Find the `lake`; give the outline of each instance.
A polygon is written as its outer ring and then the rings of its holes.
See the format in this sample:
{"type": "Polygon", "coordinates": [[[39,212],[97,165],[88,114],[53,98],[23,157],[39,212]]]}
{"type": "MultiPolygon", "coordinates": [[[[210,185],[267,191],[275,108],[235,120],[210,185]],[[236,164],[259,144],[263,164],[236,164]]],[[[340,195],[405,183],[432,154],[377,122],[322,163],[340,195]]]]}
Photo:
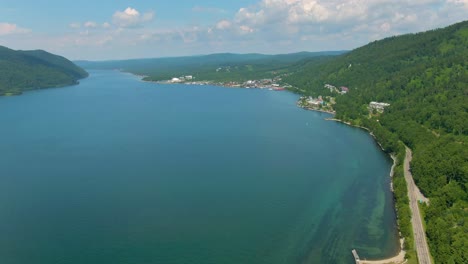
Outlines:
{"type": "Polygon", "coordinates": [[[90,76],[76,86],[27,92],[19,97],[0,97],[0,262],[6,264],[95,264],[141,264],[160,263],[164,264],[315,263],[355,263],[350,250],[356,248],[362,258],[379,258],[391,256],[398,251],[398,238],[389,175],[392,160],[383,153],[370,135],[362,130],[324,119],[330,115],[301,109],[295,106],[298,96],[292,93],[253,89],[238,89],[209,86],[167,85],[143,82],[133,75],[112,71],[90,71],[90,76]]]}

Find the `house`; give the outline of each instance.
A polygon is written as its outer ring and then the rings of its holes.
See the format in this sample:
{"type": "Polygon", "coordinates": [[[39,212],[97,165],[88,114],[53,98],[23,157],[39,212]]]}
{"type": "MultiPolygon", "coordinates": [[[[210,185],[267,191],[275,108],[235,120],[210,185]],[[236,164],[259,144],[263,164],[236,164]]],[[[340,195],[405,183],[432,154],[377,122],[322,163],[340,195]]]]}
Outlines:
{"type": "Polygon", "coordinates": [[[330,92],[336,91],[337,90],[336,87],[330,84],[325,84],[324,87],[330,90],[330,92]]]}
{"type": "Polygon", "coordinates": [[[322,104],[322,103],[319,99],[315,99],[312,97],[308,97],[307,102],[309,105],[313,105],[318,106],[322,104]]]}
{"type": "Polygon", "coordinates": [[[349,92],[349,88],[344,86],[343,86],[341,87],[340,87],[342,95],[343,94],[345,94],[349,92]]]}
{"type": "Polygon", "coordinates": [[[374,102],[370,102],[369,107],[372,110],[376,110],[380,112],[383,112],[385,107],[391,106],[389,105],[391,104],[380,102],[376,102],[372,101],[374,102]]]}

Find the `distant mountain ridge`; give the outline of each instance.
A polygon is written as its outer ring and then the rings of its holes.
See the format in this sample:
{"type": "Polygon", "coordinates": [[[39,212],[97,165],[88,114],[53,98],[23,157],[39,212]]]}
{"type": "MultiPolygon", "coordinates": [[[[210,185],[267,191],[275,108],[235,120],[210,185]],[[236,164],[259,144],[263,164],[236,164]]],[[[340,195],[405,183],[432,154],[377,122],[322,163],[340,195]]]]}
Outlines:
{"type": "Polygon", "coordinates": [[[0,95],[6,95],[19,94],[24,91],[38,89],[63,86],[76,84],[78,80],[87,77],[88,73],[84,70],[65,58],[42,50],[21,51],[21,50],[16,51],[0,45],[0,95]]]}
{"type": "Polygon", "coordinates": [[[119,68],[124,69],[132,67],[144,68],[153,67],[159,67],[161,63],[165,63],[167,66],[184,64],[185,65],[200,65],[215,64],[232,63],[245,62],[260,61],[266,59],[287,62],[291,62],[312,57],[318,56],[339,55],[347,52],[345,49],[340,51],[302,52],[284,54],[270,55],[266,54],[256,53],[239,54],[235,53],[219,53],[204,55],[183,56],[171,57],[149,58],[118,60],[88,61],[90,60],[79,60],[73,61],[78,65],[84,68],[97,69],[114,69],[119,68]]]}
{"type": "Polygon", "coordinates": [[[258,78],[265,78],[270,77],[272,71],[288,68],[290,65],[309,58],[326,57],[343,54],[348,51],[325,51],[321,52],[301,52],[288,54],[270,55],[255,53],[244,54],[224,53],[178,57],[121,60],[107,61],[74,61],[83,68],[92,69],[116,69],[142,75],[148,76],[146,80],[156,81],[169,79],[173,77],[188,75],[193,75],[196,80],[225,81],[231,81],[243,79],[258,78]],[[215,72],[219,67],[226,71],[215,72]]]}

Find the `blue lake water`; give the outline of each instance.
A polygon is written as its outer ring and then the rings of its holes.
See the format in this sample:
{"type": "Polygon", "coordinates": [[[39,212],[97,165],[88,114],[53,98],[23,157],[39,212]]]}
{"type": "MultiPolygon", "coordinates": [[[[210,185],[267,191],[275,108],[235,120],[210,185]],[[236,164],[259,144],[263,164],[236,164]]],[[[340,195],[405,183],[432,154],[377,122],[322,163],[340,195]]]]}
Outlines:
{"type": "Polygon", "coordinates": [[[159,263],[163,264],[316,263],[354,263],[350,250],[356,247],[361,257],[378,258],[393,255],[398,249],[397,235],[389,175],[391,161],[365,131],[323,119],[329,115],[300,109],[295,106],[297,96],[288,92],[248,89],[233,89],[209,86],[163,85],[142,82],[134,76],[113,71],[91,71],[89,77],[76,86],[28,92],[19,97],[0,97],[0,263],[7,264],[105,264],[142,264],[159,263]]]}

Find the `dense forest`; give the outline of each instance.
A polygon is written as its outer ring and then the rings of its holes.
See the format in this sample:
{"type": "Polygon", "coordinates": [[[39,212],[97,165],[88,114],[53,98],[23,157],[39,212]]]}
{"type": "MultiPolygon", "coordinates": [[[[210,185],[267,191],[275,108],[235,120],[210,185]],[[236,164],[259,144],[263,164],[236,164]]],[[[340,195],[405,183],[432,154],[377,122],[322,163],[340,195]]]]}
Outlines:
{"type": "Polygon", "coordinates": [[[88,75],[85,71],[74,64],[70,61],[64,58],[41,50],[27,51],[16,51],[0,46],[0,95],[8,95],[21,94],[22,91],[35,89],[64,86],[69,85],[76,84],[78,79],[84,78],[88,75]]]}
{"type": "Polygon", "coordinates": [[[116,69],[140,75],[146,76],[144,79],[148,81],[156,81],[169,80],[175,77],[186,76],[188,75],[193,76],[195,81],[209,81],[222,82],[256,80],[266,78],[272,78],[295,70],[294,66],[300,61],[307,59],[311,59],[324,61],[331,57],[345,53],[345,51],[326,51],[322,52],[301,52],[297,53],[273,55],[257,54],[240,54],[224,53],[207,55],[183,57],[144,59],[94,62],[90,61],[77,61],[76,63],[81,66],[88,69],[116,69]]]}
{"type": "Polygon", "coordinates": [[[338,118],[370,129],[386,151],[397,155],[399,164],[395,171],[394,182],[396,203],[400,231],[406,238],[405,246],[410,252],[410,257],[415,257],[411,235],[410,216],[402,165],[404,154],[404,144],[412,148],[414,156],[411,166],[415,181],[425,195],[431,199],[428,206],[421,204],[426,224],[426,232],[431,253],[436,263],[468,263],[468,149],[466,145],[468,130],[468,20],[445,28],[421,33],[392,37],[374,42],[322,63],[314,61],[303,61],[296,65],[300,69],[284,80],[310,95],[328,95],[332,92],[324,88],[325,84],[349,87],[348,94],[337,95],[335,109],[338,118]],[[371,101],[385,102],[390,104],[381,114],[368,108],[371,101]]]}

